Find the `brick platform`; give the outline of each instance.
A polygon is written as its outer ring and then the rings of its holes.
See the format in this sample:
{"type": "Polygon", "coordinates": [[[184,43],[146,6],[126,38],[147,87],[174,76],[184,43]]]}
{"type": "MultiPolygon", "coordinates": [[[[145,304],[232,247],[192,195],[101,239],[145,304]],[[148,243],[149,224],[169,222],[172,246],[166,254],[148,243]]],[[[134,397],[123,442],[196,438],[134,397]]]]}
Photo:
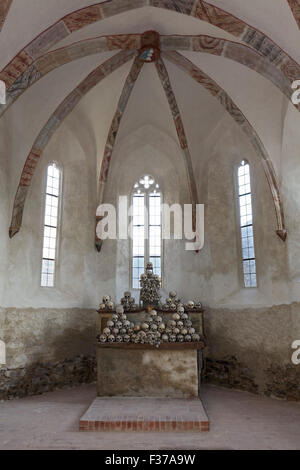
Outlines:
{"type": "Polygon", "coordinates": [[[107,398],[97,397],[88,410],[81,418],[79,427],[80,431],[89,432],[207,432],[210,428],[210,424],[207,416],[200,399],[176,399],[154,398],[125,398],[117,397],[107,398]]]}

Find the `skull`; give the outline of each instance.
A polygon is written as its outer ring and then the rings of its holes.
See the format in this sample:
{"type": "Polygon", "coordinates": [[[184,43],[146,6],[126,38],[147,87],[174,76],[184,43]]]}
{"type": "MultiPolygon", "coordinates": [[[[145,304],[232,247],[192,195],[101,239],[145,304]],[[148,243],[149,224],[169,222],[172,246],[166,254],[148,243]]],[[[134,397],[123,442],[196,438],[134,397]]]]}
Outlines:
{"type": "Polygon", "coordinates": [[[131,342],[133,342],[134,343],[137,337],[137,336],[135,333],[131,335],[131,342]]]}
{"type": "Polygon", "coordinates": [[[194,308],[195,307],[195,303],[193,301],[189,301],[187,304],[187,308],[190,310],[194,308]]]}
{"type": "Polygon", "coordinates": [[[118,321],[118,315],[117,314],[113,314],[112,317],[112,321],[114,321],[114,322],[118,321]]]}
{"type": "Polygon", "coordinates": [[[178,342],[183,343],[184,341],[184,336],[180,334],[178,335],[177,336],[177,340],[178,342]]]}
{"type": "Polygon", "coordinates": [[[176,309],[176,304],[173,303],[169,306],[170,310],[175,311],[176,309]]]}
{"type": "Polygon", "coordinates": [[[179,329],[183,328],[183,323],[181,320],[177,322],[177,326],[179,329]]]}
{"type": "Polygon", "coordinates": [[[107,336],[105,334],[101,334],[103,335],[100,335],[99,339],[100,343],[106,343],[107,341],[107,336]]]}
{"type": "Polygon", "coordinates": [[[157,324],[161,324],[163,320],[162,317],[158,316],[157,316],[155,320],[157,324]]]}
{"type": "Polygon", "coordinates": [[[203,307],[201,302],[197,302],[196,304],[196,308],[199,310],[202,310],[203,307]]]}
{"type": "Polygon", "coordinates": [[[175,335],[179,335],[180,333],[179,327],[178,329],[177,327],[173,329],[173,334],[175,335]]]}
{"type": "Polygon", "coordinates": [[[188,320],[189,316],[188,318],[188,314],[184,313],[181,315],[182,320],[188,320]]]}
{"type": "Polygon", "coordinates": [[[177,293],[175,291],[171,291],[169,294],[169,297],[172,299],[176,299],[177,297],[177,293]]]}
{"type": "Polygon", "coordinates": [[[182,334],[184,336],[188,335],[188,330],[186,328],[182,328],[180,332],[180,334],[182,334]]]}
{"type": "Polygon", "coordinates": [[[134,333],[134,329],[133,328],[129,328],[127,332],[128,334],[128,335],[132,336],[134,333]]]}
{"type": "Polygon", "coordinates": [[[134,327],[134,331],[137,332],[139,332],[141,329],[141,325],[140,324],[136,324],[134,327]]]}
{"type": "Polygon", "coordinates": [[[124,314],[121,314],[119,318],[120,318],[120,321],[125,322],[127,319],[127,315],[123,313],[124,314]]]}
{"type": "Polygon", "coordinates": [[[173,335],[170,335],[169,340],[171,343],[175,343],[177,338],[176,339],[176,335],[175,334],[171,334],[173,335]]]}
{"type": "Polygon", "coordinates": [[[168,341],[169,343],[169,336],[167,334],[163,334],[161,338],[163,342],[167,343],[168,341]]]}
{"type": "Polygon", "coordinates": [[[140,279],[142,280],[140,281],[145,281],[147,278],[146,274],[142,274],[140,279]]]}
{"type": "Polygon", "coordinates": [[[176,321],[174,320],[170,320],[168,323],[168,327],[171,328],[172,328],[176,327],[176,321]]]}
{"type": "Polygon", "coordinates": [[[114,310],[114,303],[112,302],[108,302],[107,304],[107,308],[110,310],[114,310]]]}
{"type": "Polygon", "coordinates": [[[100,303],[99,310],[105,310],[106,309],[106,305],[102,303],[101,305],[100,303]]]}
{"type": "Polygon", "coordinates": [[[130,336],[129,335],[125,335],[123,338],[124,343],[130,343],[130,336]]]}
{"type": "Polygon", "coordinates": [[[165,333],[169,335],[172,334],[172,328],[168,327],[167,327],[165,331],[165,333]]]}
{"type": "Polygon", "coordinates": [[[200,336],[198,334],[194,334],[193,336],[192,334],[192,338],[193,342],[199,342],[200,340],[200,336]]]}
{"type": "Polygon", "coordinates": [[[134,325],[135,326],[133,322],[130,322],[130,329],[134,329],[134,325]]]}
{"type": "Polygon", "coordinates": [[[148,331],[149,329],[149,324],[145,323],[142,324],[142,328],[144,331],[148,331]]]}
{"type": "Polygon", "coordinates": [[[158,327],[158,331],[161,333],[163,333],[166,329],[166,327],[164,323],[161,323],[158,327]]]}
{"type": "Polygon", "coordinates": [[[125,292],[124,295],[124,297],[128,302],[131,297],[131,293],[129,292],[125,292]]]}
{"type": "Polygon", "coordinates": [[[110,320],[107,322],[107,327],[109,328],[113,328],[114,326],[114,322],[110,320]]]}
{"type": "Polygon", "coordinates": [[[123,337],[120,335],[119,334],[116,338],[116,342],[118,343],[122,343],[123,341],[123,337]]]}
{"type": "Polygon", "coordinates": [[[192,339],[191,335],[186,335],[185,338],[186,343],[187,342],[191,342],[192,340],[192,339]]]}
{"type": "Polygon", "coordinates": [[[150,316],[153,318],[156,318],[157,316],[157,311],[153,310],[150,312],[150,316]]]}
{"type": "Polygon", "coordinates": [[[180,315],[177,313],[176,312],[173,316],[173,320],[177,322],[178,321],[180,320],[180,315]]]}
{"type": "Polygon", "coordinates": [[[193,335],[195,334],[195,328],[189,328],[188,330],[188,334],[192,336],[193,335]]]}
{"type": "Polygon", "coordinates": [[[158,330],[158,326],[156,324],[152,324],[150,328],[151,328],[152,331],[157,331],[158,330]]]}
{"type": "Polygon", "coordinates": [[[185,313],[184,307],[178,307],[177,310],[178,314],[182,314],[181,315],[185,313]]]}
{"type": "Polygon", "coordinates": [[[103,333],[104,335],[108,336],[112,333],[111,332],[110,328],[104,328],[103,333]]]}
{"type": "Polygon", "coordinates": [[[127,299],[123,298],[121,299],[121,303],[123,307],[124,309],[124,307],[127,303],[127,299]]]}
{"type": "Polygon", "coordinates": [[[125,335],[127,334],[127,329],[126,328],[122,328],[120,331],[120,334],[124,336],[125,335]]]}
{"type": "Polygon", "coordinates": [[[109,296],[104,296],[103,299],[102,298],[104,304],[106,304],[110,302],[111,301],[111,297],[109,296]]]}
{"type": "Polygon", "coordinates": [[[118,330],[122,329],[123,325],[122,320],[121,322],[120,320],[115,323],[116,328],[120,329],[118,330]]]}
{"type": "Polygon", "coordinates": [[[169,307],[173,302],[171,298],[167,298],[166,301],[166,303],[169,307]]]}
{"type": "Polygon", "coordinates": [[[116,312],[118,315],[122,315],[124,312],[124,307],[122,305],[118,305],[116,308],[116,312]]]}
{"type": "Polygon", "coordinates": [[[134,298],[130,298],[129,301],[129,303],[131,306],[135,304],[135,299],[134,298]]]}
{"type": "Polygon", "coordinates": [[[185,320],[185,325],[187,328],[191,328],[192,326],[193,325],[191,320],[187,320],[186,322],[185,320]]]}
{"type": "Polygon", "coordinates": [[[108,338],[108,342],[110,343],[114,343],[116,338],[115,337],[114,335],[110,335],[108,338]]]}
{"type": "Polygon", "coordinates": [[[128,329],[128,327],[129,329],[131,325],[130,321],[126,320],[123,322],[123,327],[128,329]]]}
{"type": "Polygon", "coordinates": [[[121,331],[117,328],[113,328],[112,330],[112,334],[115,336],[117,336],[119,333],[121,331]]]}

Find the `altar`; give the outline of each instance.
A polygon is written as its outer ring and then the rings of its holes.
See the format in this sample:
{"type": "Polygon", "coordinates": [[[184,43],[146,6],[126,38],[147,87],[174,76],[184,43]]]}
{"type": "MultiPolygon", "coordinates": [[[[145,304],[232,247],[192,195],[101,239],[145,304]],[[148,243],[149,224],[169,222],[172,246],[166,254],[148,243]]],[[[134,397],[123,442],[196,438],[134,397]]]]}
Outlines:
{"type": "Polygon", "coordinates": [[[80,431],[136,431],[177,432],[182,431],[197,432],[209,430],[209,421],[200,398],[201,386],[202,354],[205,344],[203,333],[203,309],[201,304],[193,301],[183,304],[175,292],[171,292],[165,303],[160,302],[159,288],[160,280],[153,273],[153,266],[149,263],[145,274],[141,275],[141,299],[137,305],[129,292],[125,293],[120,305],[116,306],[109,296],[104,296],[98,311],[99,315],[97,341],[97,397],[80,421],[80,431]]]}

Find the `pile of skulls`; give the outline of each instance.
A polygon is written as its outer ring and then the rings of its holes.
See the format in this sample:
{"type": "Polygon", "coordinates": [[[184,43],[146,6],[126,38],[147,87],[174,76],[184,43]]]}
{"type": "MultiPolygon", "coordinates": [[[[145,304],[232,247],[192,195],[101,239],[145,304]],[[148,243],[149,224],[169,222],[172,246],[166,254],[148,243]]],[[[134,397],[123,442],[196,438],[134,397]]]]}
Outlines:
{"type": "Polygon", "coordinates": [[[177,312],[173,314],[172,320],[167,323],[167,327],[165,332],[168,337],[168,342],[197,342],[200,340],[200,336],[196,332],[194,328],[191,320],[186,312],[182,304],[178,304],[177,308],[177,312]]]}
{"type": "Polygon", "coordinates": [[[114,343],[114,342],[121,343],[130,343],[132,336],[134,332],[134,323],[132,323],[127,319],[127,315],[124,313],[124,309],[122,306],[118,306],[115,313],[112,315],[112,319],[108,321],[106,327],[103,331],[97,338],[100,343],[107,343],[105,342],[114,343]]]}
{"type": "Polygon", "coordinates": [[[162,309],[166,311],[176,311],[178,305],[180,304],[181,300],[177,297],[177,293],[175,292],[171,292],[170,291],[169,296],[166,300],[166,302],[163,306],[162,304],[162,309]]]}
{"type": "Polygon", "coordinates": [[[132,342],[136,344],[147,344],[159,346],[160,342],[168,342],[168,338],[165,334],[166,327],[162,319],[155,310],[152,310],[149,315],[147,319],[141,324],[136,324],[134,329],[134,333],[132,336],[132,342]]]}
{"type": "Polygon", "coordinates": [[[132,297],[130,292],[126,292],[125,291],[124,296],[121,300],[121,303],[125,311],[133,311],[137,309],[138,309],[138,305],[135,304],[135,299],[133,298],[132,297]]]}
{"type": "Polygon", "coordinates": [[[161,298],[160,294],[161,280],[158,275],[154,274],[153,269],[153,263],[147,263],[146,272],[141,275],[140,282],[141,287],[140,296],[140,301],[144,308],[151,306],[159,306],[160,298],[161,298]]]}
{"type": "Polygon", "coordinates": [[[115,307],[114,303],[112,301],[110,296],[104,296],[102,300],[102,302],[99,306],[99,310],[106,311],[113,311],[115,307]]]}

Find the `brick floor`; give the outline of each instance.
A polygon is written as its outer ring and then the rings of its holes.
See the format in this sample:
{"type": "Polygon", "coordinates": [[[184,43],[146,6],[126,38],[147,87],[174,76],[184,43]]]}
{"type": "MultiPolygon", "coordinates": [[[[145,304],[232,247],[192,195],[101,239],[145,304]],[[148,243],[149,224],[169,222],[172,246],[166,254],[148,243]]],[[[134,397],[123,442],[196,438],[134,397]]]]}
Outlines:
{"type": "Polygon", "coordinates": [[[105,398],[100,397],[94,400],[90,407],[80,420],[79,427],[80,431],[89,432],[195,432],[205,432],[209,431],[209,421],[200,399],[174,399],[152,398],[117,398],[119,397],[105,398]]]}

